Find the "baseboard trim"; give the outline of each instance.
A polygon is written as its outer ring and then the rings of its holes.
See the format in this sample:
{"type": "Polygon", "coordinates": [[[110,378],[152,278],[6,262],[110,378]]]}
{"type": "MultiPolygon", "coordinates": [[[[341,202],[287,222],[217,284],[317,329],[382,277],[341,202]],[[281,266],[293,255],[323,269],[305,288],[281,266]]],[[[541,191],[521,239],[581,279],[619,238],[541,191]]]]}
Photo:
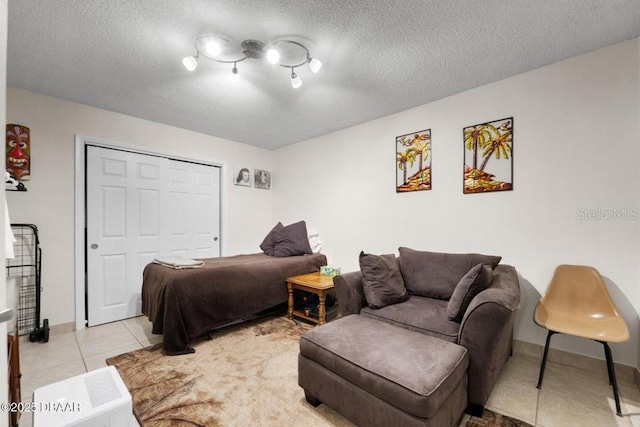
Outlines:
{"type": "MultiPolygon", "coordinates": [[[[49,331],[49,337],[59,335],[66,333],[75,331],[75,322],[71,321],[73,322],[68,322],[60,324],[50,326],[49,331]]],[[[20,341],[25,342],[29,341],[29,334],[20,336],[20,341]]]]}
{"type": "MultiPolygon", "coordinates": [[[[549,348],[548,360],[590,371],[607,374],[607,369],[603,351],[603,359],[594,358],[553,348],[549,348]]],[[[516,353],[536,358],[541,360],[544,349],[543,345],[518,340],[514,340],[513,352],[516,353]]],[[[640,372],[634,367],[614,362],[616,374],[617,377],[633,378],[640,389],[640,372]]]]}
{"type": "Polygon", "coordinates": [[[69,322],[50,326],[50,336],[53,335],[59,335],[64,333],[73,332],[75,331],[75,322],[73,321],[69,322]]]}

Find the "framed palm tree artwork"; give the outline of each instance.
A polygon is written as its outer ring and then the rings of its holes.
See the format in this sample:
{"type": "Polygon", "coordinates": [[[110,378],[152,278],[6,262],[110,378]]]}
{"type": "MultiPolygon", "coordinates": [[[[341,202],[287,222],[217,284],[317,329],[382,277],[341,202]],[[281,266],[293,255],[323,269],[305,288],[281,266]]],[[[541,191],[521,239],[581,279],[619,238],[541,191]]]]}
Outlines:
{"type": "Polygon", "coordinates": [[[431,190],[431,129],[428,129],[396,137],[396,192],[408,192],[426,190],[431,190]]]}
{"type": "Polygon", "coordinates": [[[466,127],[463,129],[464,149],[463,194],[513,190],[513,117],[466,127]]]}

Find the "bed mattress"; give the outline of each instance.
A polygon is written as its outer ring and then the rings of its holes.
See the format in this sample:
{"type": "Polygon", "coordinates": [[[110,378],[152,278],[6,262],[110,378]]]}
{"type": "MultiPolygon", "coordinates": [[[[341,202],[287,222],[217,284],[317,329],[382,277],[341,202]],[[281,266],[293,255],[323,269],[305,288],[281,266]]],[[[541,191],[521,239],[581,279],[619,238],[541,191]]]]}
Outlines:
{"type": "Polygon", "coordinates": [[[165,353],[171,355],[191,353],[195,350],[189,346],[189,342],[216,328],[261,312],[286,301],[288,296],[285,280],[288,277],[318,271],[320,267],[327,264],[325,255],[317,254],[277,258],[260,253],[216,258],[204,259],[204,266],[200,268],[176,270],[159,264],[148,264],[143,271],[142,300],[142,311],[153,324],[153,334],[163,334],[163,348],[165,353]]]}

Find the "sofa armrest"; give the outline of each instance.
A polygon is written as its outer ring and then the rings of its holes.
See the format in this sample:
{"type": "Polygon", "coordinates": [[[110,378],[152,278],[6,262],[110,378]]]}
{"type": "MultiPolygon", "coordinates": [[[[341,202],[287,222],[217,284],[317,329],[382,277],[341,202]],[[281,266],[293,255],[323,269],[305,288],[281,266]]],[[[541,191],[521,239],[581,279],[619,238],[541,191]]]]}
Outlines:
{"type": "Polygon", "coordinates": [[[516,271],[512,266],[501,265],[496,268],[492,282],[489,288],[479,294],[473,299],[464,316],[458,336],[458,344],[463,346],[468,350],[469,358],[468,378],[469,384],[469,402],[480,406],[484,406],[508,358],[512,348],[513,329],[520,296],[520,289],[516,271]]]}
{"type": "Polygon", "coordinates": [[[333,280],[337,295],[340,312],[343,317],[352,314],[359,314],[362,307],[366,305],[366,301],[362,281],[362,275],[360,271],[355,271],[335,276],[333,280]]]}

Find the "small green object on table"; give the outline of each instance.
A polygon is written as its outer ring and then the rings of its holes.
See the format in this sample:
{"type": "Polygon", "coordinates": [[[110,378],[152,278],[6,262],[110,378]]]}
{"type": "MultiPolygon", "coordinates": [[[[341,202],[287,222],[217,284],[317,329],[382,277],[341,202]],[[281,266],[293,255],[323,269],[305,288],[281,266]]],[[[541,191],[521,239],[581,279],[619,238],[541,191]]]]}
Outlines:
{"type": "Polygon", "coordinates": [[[321,266],[320,269],[320,273],[321,275],[330,276],[336,276],[340,274],[340,268],[337,268],[329,266],[321,266]]]}

